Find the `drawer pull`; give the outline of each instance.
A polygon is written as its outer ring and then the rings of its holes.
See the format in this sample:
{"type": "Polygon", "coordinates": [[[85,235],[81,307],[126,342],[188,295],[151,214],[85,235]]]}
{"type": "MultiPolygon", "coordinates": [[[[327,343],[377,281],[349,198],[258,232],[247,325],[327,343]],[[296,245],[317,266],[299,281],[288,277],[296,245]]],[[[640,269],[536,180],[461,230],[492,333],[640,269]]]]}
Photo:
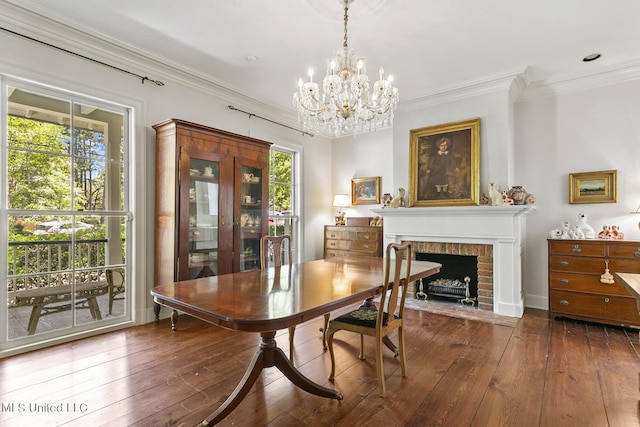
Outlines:
{"type": "Polygon", "coordinates": [[[579,249],[579,245],[575,245],[573,249],[572,250],[573,253],[580,253],[582,252],[580,248],[579,249]]]}
{"type": "Polygon", "coordinates": [[[568,285],[569,284],[569,280],[567,279],[561,279],[560,282],[560,284],[564,285],[568,285]]]}
{"type": "Polygon", "coordinates": [[[336,246],[336,243],[335,242],[331,242],[330,245],[331,246],[336,246]]]}
{"type": "Polygon", "coordinates": [[[561,300],[560,299],[559,304],[563,306],[568,306],[569,304],[570,303],[566,300],[561,300]]]}
{"type": "Polygon", "coordinates": [[[366,240],[370,239],[370,236],[368,235],[364,235],[364,239],[366,240]]]}
{"type": "Polygon", "coordinates": [[[370,248],[368,244],[365,244],[364,247],[365,249],[369,249],[370,248]]]}
{"type": "Polygon", "coordinates": [[[558,264],[563,267],[567,267],[569,266],[569,262],[567,261],[562,261],[558,264]]]}
{"type": "Polygon", "coordinates": [[[335,238],[337,236],[335,234],[331,234],[330,236],[331,238],[335,238]]]}
{"type": "Polygon", "coordinates": [[[634,256],[636,257],[640,257],[640,247],[634,252],[634,256]]]}
{"type": "Polygon", "coordinates": [[[605,297],[604,300],[607,304],[610,300],[608,297],[605,297]]]}

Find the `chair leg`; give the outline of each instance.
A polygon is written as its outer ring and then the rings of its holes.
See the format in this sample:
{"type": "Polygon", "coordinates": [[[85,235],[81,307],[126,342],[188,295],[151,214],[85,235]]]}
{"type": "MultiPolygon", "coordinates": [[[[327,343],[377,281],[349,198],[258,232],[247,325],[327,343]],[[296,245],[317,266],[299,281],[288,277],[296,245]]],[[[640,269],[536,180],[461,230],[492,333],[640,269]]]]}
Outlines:
{"type": "Polygon", "coordinates": [[[41,304],[37,304],[33,306],[28,325],[28,327],[27,331],[28,335],[32,335],[35,333],[40,315],[41,311],[42,311],[43,307],[41,304]]]}
{"type": "Polygon", "coordinates": [[[331,362],[331,369],[330,374],[328,379],[332,381],[334,380],[335,372],[335,359],[333,345],[333,336],[336,331],[331,329],[327,330],[326,328],[325,331],[327,340],[327,344],[329,351],[331,362]]]}
{"type": "Polygon", "coordinates": [[[289,357],[291,361],[293,361],[294,345],[295,326],[292,326],[288,328],[289,334],[289,338],[290,352],[289,357]]]}
{"type": "Polygon", "coordinates": [[[330,313],[326,313],[324,316],[324,326],[322,330],[323,334],[323,350],[327,350],[326,332],[328,328],[328,324],[330,319],[330,313]]]}
{"type": "Polygon", "coordinates": [[[110,291],[109,296],[109,307],[108,314],[111,315],[112,313],[113,304],[114,298],[114,296],[110,291]]]}
{"type": "Polygon", "coordinates": [[[364,347],[364,335],[362,334],[360,334],[360,350],[359,359],[361,360],[365,360],[364,347]]]}
{"type": "Polygon", "coordinates": [[[376,369],[379,387],[379,393],[381,397],[385,397],[386,394],[383,363],[382,340],[382,336],[377,336],[376,339],[375,349],[376,355],[376,369]]]}
{"type": "Polygon", "coordinates": [[[403,377],[407,377],[406,361],[405,354],[403,326],[401,326],[398,330],[398,345],[400,362],[401,368],[401,372],[403,377]]]}

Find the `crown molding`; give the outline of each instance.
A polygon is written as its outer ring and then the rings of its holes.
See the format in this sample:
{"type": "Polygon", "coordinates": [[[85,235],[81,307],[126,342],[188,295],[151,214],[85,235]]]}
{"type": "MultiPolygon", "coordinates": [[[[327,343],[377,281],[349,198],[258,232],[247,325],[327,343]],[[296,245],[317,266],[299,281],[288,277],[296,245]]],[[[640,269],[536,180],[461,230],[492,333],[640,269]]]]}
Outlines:
{"type": "Polygon", "coordinates": [[[632,81],[640,79],[640,61],[635,61],[618,64],[605,68],[601,68],[598,72],[589,74],[577,74],[560,76],[550,79],[538,80],[530,83],[522,92],[517,100],[518,103],[553,96],[575,92],[632,81]]]}
{"type": "Polygon", "coordinates": [[[275,107],[267,102],[248,95],[211,75],[206,74],[134,46],[129,45],[86,27],[77,28],[66,22],[63,17],[50,18],[39,13],[38,9],[28,2],[29,10],[6,0],[0,0],[6,10],[0,17],[0,25],[12,31],[91,58],[124,69],[130,69],[141,75],[148,75],[151,79],[164,81],[165,85],[178,84],[212,96],[219,99],[225,104],[233,104],[287,125],[294,127],[300,126],[295,112],[275,107]]]}
{"type": "Polygon", "coordinates": [[[458,101],[486,94],[509,90],[516,81],[518,86],[526,85],[528,80],[526,68],[525,70],[506,73],[498,75],[467,81],[461,84],[441,90],[437,90],[415,98],[400,102],[397,108],[403,111],[412,111],[441,104],[458,101]]]}

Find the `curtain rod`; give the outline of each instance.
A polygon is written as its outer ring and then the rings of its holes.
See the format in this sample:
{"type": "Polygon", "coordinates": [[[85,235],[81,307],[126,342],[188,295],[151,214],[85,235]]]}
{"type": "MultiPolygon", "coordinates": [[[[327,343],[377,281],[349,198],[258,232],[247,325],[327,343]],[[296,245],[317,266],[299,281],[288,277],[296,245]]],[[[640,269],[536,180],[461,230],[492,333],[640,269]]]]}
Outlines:
{"type": "Polygon", "coordinates": [[[163,86],[165,85],[162,81],[156,80],[151,79],[145,76],[139,75],[130,71],[123,69],[77,53],[54,45],[34,38],[11,30],[0,26],[0,30],[1,30],[26,39],[61,51],[81,58],[116,70],[140,78],[143,85],[147,81],[151,82],[159,86],[163,86]]]}
{"type": "Polygon", "coordinates": [[[295,128],[285,124],[280,123],[264,117],[245,111],[239,109],[232,105],[228,105],[228,108],[232,110],[247,114],[249,118],[254,117],[256,117],[280,126],[285,127],[292,130],[299,131],[301,132],[303,136],[306,135],[311,136],[309,137],[314,137],[314,134],[295,128]]]}

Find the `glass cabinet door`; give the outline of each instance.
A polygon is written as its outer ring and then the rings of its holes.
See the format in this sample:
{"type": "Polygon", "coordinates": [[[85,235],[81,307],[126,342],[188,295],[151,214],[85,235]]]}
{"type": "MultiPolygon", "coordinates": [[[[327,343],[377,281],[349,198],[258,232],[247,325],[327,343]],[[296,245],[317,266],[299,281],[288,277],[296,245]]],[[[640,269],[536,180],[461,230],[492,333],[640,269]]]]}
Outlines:
{"type": "Polygon", "coordinates": [[[189,170],[189,194],[188,225],[189,229],[188,264],[188,279],[218,275],[218,235],[220,163],[191,157],[189,170]]]}
{"type": "Polygon", "coordinates": [[[267,219],[263,217],[263,202],[267,204],[268,200],[263,200],[263,169],[258,167],[254,167],[243,165],[240,168],[241,178],[241,184],[240,201],[241,211],[239,221],[240,245],[240,271],[255,269],[260,269],[260,241],[264,224],[262,222],[267,219]]]}

